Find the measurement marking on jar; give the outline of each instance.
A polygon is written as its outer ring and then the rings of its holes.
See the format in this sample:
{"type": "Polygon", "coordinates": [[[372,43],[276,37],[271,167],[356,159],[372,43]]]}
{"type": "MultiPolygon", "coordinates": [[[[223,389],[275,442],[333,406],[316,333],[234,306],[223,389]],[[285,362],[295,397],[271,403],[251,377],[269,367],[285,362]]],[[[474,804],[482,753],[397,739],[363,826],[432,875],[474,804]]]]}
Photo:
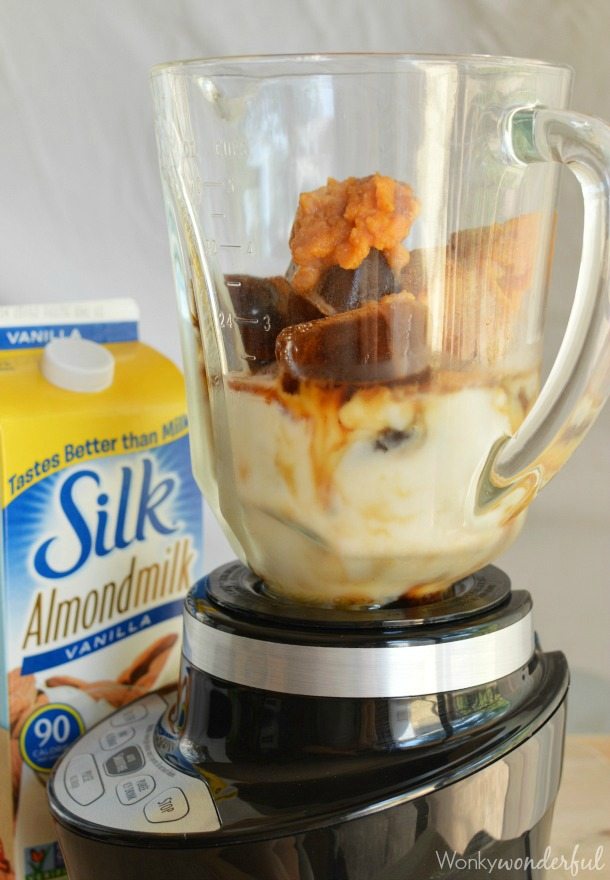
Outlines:
{"type": "Polygon", "coordinates": [[[222,248],[235,249],[239,249],[243,246],[241,244],[221,243],[220,246],[222,248]]]}
{"type": "Polygon", "coordinates": [[[227,281],[226,283],[228,287],[240,287],[242,286],[242,282],[240,281],[227,281]]]}
{"type": "Polygon", "coordinates": [[[225,217],[225,213],[221,212],[212,212],[211,215],[212,217],[223,218],[225,217]]]}
{"type": "Polygon", "coordinates": [[[256,318],[248,318],[239,316],[235,316],[234,320],[239,323],[257,325],[260,321],[256,318]]]}
{"type": "Polygon", "coordinates": [[[242,356],[241,354],[241,358],[248,361],[255,361],[256,359],[256,357],[252,355],[247,354],[243,354],[242,356]]]}
{"type": "Polygon", "coordinates": [[[220,186],[218,187],[223,186],[223,183],[218,181],[203,181],[202,184],[204,186],[213,187],[220,186]]]}

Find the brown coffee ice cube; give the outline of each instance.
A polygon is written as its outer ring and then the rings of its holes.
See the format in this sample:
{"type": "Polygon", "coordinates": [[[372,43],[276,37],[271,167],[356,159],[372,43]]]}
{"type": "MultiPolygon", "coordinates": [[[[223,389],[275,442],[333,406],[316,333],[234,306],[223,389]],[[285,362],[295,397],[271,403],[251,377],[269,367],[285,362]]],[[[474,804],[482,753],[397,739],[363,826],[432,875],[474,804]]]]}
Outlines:
{"type": "Polygon", "coordinates": [[[245,275],[226,275],[225,280],[231,299],[233,310],[233,319],[238,325],[245,352],[260,367],[275,360],[275,347],[277,336],[284,328],[295,324],[314,320],[322,315],[321,311],[309,300],[292,290],[288,281],[282,277],[261,278],[245,275]]]}
{"type": "Polygon", "coordinates": [[[323,272],[315,289],[316,302],[325,314],[334,314],[358,308],[369,301],[376,301],[396,291],[396,283],[394,275],[383,253],[374,248],[356,269],[345,269],[339,266],[331,266],[323,272]]]}
{"type": "Polygon", "coordinates": [[[429,353],[426,343],[426,307],[410,294],[403,291],[334,316],[286,328],[277,337],[276,354],[284,376],[294,380],[308,380],[341,384],[367,385],[367,384],[405,381],[421,376],[429,366],[429,353]]]}

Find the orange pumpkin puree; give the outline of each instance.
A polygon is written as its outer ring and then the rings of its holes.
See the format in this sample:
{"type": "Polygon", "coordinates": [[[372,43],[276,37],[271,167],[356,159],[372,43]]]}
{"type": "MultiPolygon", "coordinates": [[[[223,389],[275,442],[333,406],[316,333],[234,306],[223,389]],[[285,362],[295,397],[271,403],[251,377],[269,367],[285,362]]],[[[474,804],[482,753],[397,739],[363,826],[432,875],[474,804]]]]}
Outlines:
{"type": "Polygon", "coordinates": [[[397,273],[408,263],[409,252],[401,245],[419,212],[420,205],[409,186],[385,176],[376,173],[364,178],[351,177],[341,182],[329,177],[326,186],[300,195],[298,208],[290,237],[290,245],[295,271],[291,282],[295,290],[303,293],[315,286],[324,270],[334,265],[347,269],[357,269],[373,247],[383,252],[392,269],[397,273]]]}

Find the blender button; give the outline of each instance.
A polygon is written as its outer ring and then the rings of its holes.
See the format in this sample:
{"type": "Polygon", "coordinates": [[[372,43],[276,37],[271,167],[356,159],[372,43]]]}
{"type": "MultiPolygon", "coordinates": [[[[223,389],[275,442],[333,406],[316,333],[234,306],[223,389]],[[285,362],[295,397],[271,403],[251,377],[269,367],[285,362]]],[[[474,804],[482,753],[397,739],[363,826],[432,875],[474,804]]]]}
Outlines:
{"type": "Polygon", "coordinates": [[[117,797],[121,803],[127,805],[136,803],[151,793],[155,787],[155,781],[152,776],[145,774],[123,781],[116,786],[117,797]]]}
{"type": "Polygon", "coordinates": [[[69,796],[80,805],[86,806],[92,803],[104,794],[104,787],[93,756],[89,754],[81,754],[71,759],[66,768],[64,780],[69,796]]]}
{"type": "Polygon", "coordinates": [[[105,771],[108,775],[113,776],[128,774],[141,770],[145,764],[145,760],[139,747],[135,746],[127,746],[107,759],[104,763],[104,767],[105,771]]]}
{"type": "Polygon", "coordinates": [[[130,741],[135,736],[135,729],[132,727],[124,727],[114,731],[111,730],[100,738],[100,745],[102,749],[107,751],[112,750],[130,741]]]}
{"type": "Polygon", "coordinates": [[[141,703],[136,703],[117,713],[111,717],[110,722],[113,727],[118,727],[129,724],[132,724],[145,718],[148,713],[146,706],[141,703]]]}
{"type": "Polygon", "coordinates": [[[189,811],[189,804],[182,790],[176,787],[172,787],[164,791],[150,801],[145,805],[144,812],[146,819],[152,823],[160,823],[176,821],[185,817],[189,811]]]}

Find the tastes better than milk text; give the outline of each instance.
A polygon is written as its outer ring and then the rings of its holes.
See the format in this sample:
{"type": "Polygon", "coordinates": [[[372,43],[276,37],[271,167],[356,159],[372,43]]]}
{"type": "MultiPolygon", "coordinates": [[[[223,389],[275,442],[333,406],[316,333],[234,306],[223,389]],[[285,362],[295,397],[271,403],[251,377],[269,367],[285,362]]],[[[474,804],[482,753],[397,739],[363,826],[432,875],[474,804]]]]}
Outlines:
{"type": "Polygon", "coordinates": [[[182,415],[163,424],[160,431],[137,433],[132,431],[124,432],[117,436],[100,438],[96,437],[89,438],[81,443],[66,443],[61,450],[34,462],[22,472],[10,474],[7,479],[10,496],[14,496],[39,479],[68,465],[73,465],[82,460],[104,455],[111,455],[148,449],[179,436],[187,429],[187,417],[182,415]]]}

